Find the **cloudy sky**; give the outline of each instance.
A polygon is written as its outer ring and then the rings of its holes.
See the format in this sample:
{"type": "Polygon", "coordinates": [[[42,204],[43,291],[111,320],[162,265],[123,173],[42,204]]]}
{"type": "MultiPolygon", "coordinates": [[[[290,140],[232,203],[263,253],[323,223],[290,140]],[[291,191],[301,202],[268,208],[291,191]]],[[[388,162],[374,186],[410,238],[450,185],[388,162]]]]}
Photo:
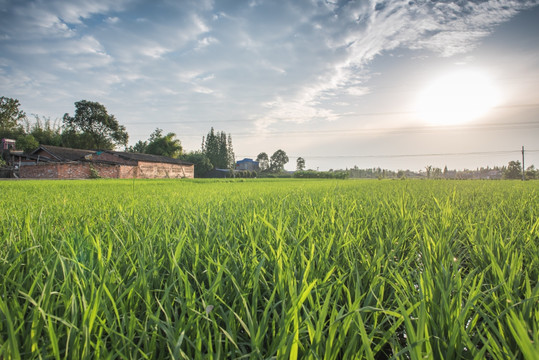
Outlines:
{"type": "Polygon", "coordinates": [[[84,99],[101,103],[129,130],[130,144],[146,139],[156,127],[176,134],[187,151],[200,149],[201,140],[211,127],[231,134],[237,158],[254,157],[259,153],[284,149],[291,159],[287,169],[294,169],[297,156],[305,157],[307,167],[322,170],[359,166],[419,170],[428,165],[461,169],[508,164],[508,160],[519,160],[521,145],[527,149],[526,164],[539,166],[539,2],[535,0],[457,1],[409,0],[405,1],[231,0],[158,1],[132,0],[0,0],[0,95],[19,99],[25,112],[60,120],[64,113],[74,113],[74,102],[84,99]]]}

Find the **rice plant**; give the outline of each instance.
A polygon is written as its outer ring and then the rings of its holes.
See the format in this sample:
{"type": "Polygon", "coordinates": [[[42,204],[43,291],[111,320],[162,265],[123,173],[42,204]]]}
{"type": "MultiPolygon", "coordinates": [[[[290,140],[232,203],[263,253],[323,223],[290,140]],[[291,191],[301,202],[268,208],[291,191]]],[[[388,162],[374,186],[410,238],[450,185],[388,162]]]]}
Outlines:
{"type": "Polygon", "coordinates": [[[482,181],[358,181],[280,179],[276,180],[141,180],[32,181],[0,182],[0,359],[78,358],[145,359],[163,358],[192,359],[288,358],[325,359],[444,359],[538,359],[539,351],[539,188],[536,182],[482,181]]]}

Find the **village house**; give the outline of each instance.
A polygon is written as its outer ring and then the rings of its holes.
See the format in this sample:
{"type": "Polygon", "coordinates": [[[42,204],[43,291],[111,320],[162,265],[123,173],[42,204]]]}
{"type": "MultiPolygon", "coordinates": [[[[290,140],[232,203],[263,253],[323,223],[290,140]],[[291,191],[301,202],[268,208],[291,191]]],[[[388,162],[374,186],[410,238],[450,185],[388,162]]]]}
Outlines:
{"type": "Polygon", "coordinates": [[[177,159],[157,155],[121,152],[109,150],[99,151],[75,149],[45,145],[44,144],[27,156],[26,162],[20,161],[19,172],[19,177],[24,178],[55,179],[80,179],[100,177],[106,178],[194,178],[194,164],[177,159]]]}
{"type": "Polygon", "coordinates": [[[259,166],[259,162],[253,160],[249,158],[245,158],[236,162],[236,166],[235,169],[238,170],[244,170],[257,171],[260,169],[259,166]]]}

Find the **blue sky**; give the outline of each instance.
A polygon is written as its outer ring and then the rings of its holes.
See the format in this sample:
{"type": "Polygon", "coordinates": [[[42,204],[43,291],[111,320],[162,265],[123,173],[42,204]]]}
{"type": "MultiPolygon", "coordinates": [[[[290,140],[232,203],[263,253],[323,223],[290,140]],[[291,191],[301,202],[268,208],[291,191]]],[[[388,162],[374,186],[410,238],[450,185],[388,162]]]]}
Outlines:
{"type": "MultiPolygon", "coordinates": [[[[267,1],[156,1],[0,0],[0,95],[19,99],[25,112],[55,119],[74,111],[74,102],[82,99],[101,102],[128,130],[131,144],[146,139],[156,127],[176,133],[187,151],[200,149],[201,137],[213,128],[231,133],[237,157],[255,157],[259,153],[284,149],[292,159],[287,169],[294,169],[297,155],[304,157],[308,168],[375,167],[420,170],[427,165],[463,169],[507,164],[509,160],[521,159],[518,151],[523,144],[528,150],[539,150],[539,1],[267,1]],[[427,120],[420,98],[434,91],[437,80],[443,88],[454,87],[454,94],[437,96],[445,99],[462,92],[471,104],[487,103],[477,116],[466,119],[472,109],[467,108],[450,116],[460,121],[448,122],[430,109],[430,116],[439,116],[439,120],[427,120]],[[461,79],[459,84],[447,85],[442,78],[461,79]],[[444,154],[432,156],[402,156],[401,155],[444,154]]],[[[460,107],[463,99],[453,99],[439,106],[449,112],[460,107]]],[[[539,152],[528,152],[526,164],[539,166],[539,152]]]]}

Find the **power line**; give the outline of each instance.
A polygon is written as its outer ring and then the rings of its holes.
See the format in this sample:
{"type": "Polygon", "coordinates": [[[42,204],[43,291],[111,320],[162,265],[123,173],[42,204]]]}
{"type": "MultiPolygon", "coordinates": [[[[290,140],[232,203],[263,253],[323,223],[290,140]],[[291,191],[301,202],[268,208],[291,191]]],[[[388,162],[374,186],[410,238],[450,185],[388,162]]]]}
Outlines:
{"type": "MultiPolygon", "coordinates": [[[[506,151],[490,151],[468,152],[439,153],[411,154],[398,154],[376,155],[330,155],[308,156],[302,156],[300,157],[311,159],[326,159],[349,158],[395,158],[418,157],[462,156],[492,155],[497,155],[520,154],[522,150],[508,150],[506,151]]],[[[535,153],[539,152],[539,150],[526,150],[526,153],[535,153]]],[[[288,158],[297,158],[301,156],[290,156],[289,154],[288,158]]],[[[238,157],[250,157],[245,155],[238,155],[238,157]]]]}

